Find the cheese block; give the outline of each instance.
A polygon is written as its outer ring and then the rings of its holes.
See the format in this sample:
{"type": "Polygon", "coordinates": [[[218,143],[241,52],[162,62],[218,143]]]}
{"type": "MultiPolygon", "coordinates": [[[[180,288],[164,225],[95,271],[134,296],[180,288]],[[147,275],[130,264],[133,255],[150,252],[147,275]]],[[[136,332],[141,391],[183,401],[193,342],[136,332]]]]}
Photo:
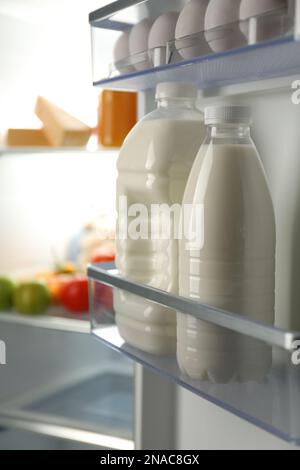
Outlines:
{"type": "Polygon", "coordinates": [[[43,129],[17,129],[12,128],[8,130],[6,136],[6,145],[14,147],[41,147],[50,146],[50,144],[44,133],[43,129]]]}
{"type": "Polygon", "coordinates": [[[51,144],[56,147],[64,147],[62,146],[73,147],[82,146],[86,145],[91,134],[91,129],[80,121],[67,113],[49,101],[42,97],[38,97],[36,104],[35,112],[43,124],[45,134],[51,144]]]}

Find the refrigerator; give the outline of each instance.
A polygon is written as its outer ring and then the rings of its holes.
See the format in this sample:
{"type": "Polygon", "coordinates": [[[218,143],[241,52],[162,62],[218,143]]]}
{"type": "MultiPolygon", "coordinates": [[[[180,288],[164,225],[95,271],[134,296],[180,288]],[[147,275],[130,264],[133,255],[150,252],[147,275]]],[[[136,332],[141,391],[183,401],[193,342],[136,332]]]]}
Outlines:
{"type": "MultiPolygon", "coordinates": [[[[300,335],[299,305],[300,260],[299,133],[300,116],[297,95],[300,77],[300,0],[288,1],[284,9],[246,20],[247,42],[228,50],[183,60],[178,55],[180,49],[203,41],[203,32],[189,37],[180,46],[175,39],[159,49],[123,60],[124,71],[113,64],[112,51],[114,42],[122,32],[147,17],[155,18],[168,11],[181,11],[187,0],[118,0],[112,3],[99,1],[89,18],[92,34],[93,83],[96,88],[139,92],[139,118],[155,108],[154,90],[158,83],[170,81],[192,82],[198,85],[200,110],[210,105],[228,103],[250,105],[253,117],[252,134],[267,174],[276,215],[276,327],[241,321],[227,312],[209,311],[211,323],[268,344],[273,353],[273,366],[263,383],[209,384],[191,380],[181,374],[174,358],[155,358],[126,345],[118,333],[114,320],[114,312],[107,309],[97,294],[99,287],[122,290],[207,321],[207,308],[121,278],[113,266],[89,266],[91,317],[73,318],[53,314],[48,318],[30,319],[8,314],[1,315],[0,339],[6,343],[7,365],[1,368],[0,448],[18,445],[37,448],[163,449],[174,450],[264,449],[283,450],[297,449],[300,444],[300,415],[297,406],[300,390],[300,372],[290,361],[294,345],[300,335]],[[262,27],[275,23],[278,27],[276,34],[262,40],[258,33],[262,27]],[[146,58],[152,65],[146,70],[127,70],[146,58]]],[[[61,240],[60,223],[69,207],[84,220],[86,213],[108,212],[113,209],[107,200],[114,202],[116,151],[54,155],[45,153],[26,156],[3,150],[0,162],[1,212],[2,249],[0,253],[1,270],[28,264],[28,247],[32,245],[37,265],[45,248],[42,242],[48,230],[53,230],[53,237],[61,240]],[[11,255],[6,261],[6,246],[13,235],[17,249],[13,267],[11,255]],[[68,172],[71,197],[61,204],[68,172]],[[31,199],[24,181],[26,171],[32,190],[31,199]],[[54,195],[48,173],[57,179],[54,195]],[[62,161],[58,175],[54,159],[62,161]],[[42,213],[39,200],[48,201],[42,213]],[[77,159],[70,167],[69,158],[77,159]],[[42,185],[36,175],[42,175],[42,185]],[[103,191],[110,196],[103,199],[103,191]]],[[[71,221],[65,236],[73,229],[71,221]]]]}
{"type": "MultiPolygon", "coordinates": [[[[171,40],[166,46],[124,59],[110,68],[110,76],[103,74],[97,48],[106,29],[124,31],[145,18],[155,18],[169,11],[181,11],[187,2],[141,2],[115,3],[90,14],[92,30],[94,85],[106,88],[139,91],[139,112],[141,117],[155,108],[154,91],[157,84],[166,81],[191,82],[197,84],[199,89],[199,106],[202,110],[209,105],[231,103],[251,106],[253,122],[251,131],[267,174],[276,215],[276,331],[295,332],[290,339],[296,340],[299,327],[297,304],[299,300],[295,285],[299,276],[297,258],[298,209],[297,184],[291,175],[298,175],[298,150],[297,122],[299,115],[293,96],[297,87],[297,50],[284,51],[280,48],[290,35],[297,42],[297,26],[299,11],[299,2],[287,2],[285,8],[294,25],[291,31],[283,16],[279,21],[281,34],[261,39],[262,30],[268,24],[276,24],[276,16],[258,16],[239,26],[248,30],[247,42],[232,49],[183,60],[177,53],[203,42],[203,32],[177,40],[171,40]],[[142,63],[148,59],[153,68],[143,71],[142,63]],[[136,71],[125,71],[128,66],[134,67],[136,71]]],[[[94,298],[92,328],[96,336],[139,363],[135,368],[135,417],[136,447],[143,449],[291,449],[295,447],[299,417],[295,409],[290,416],[285,405],[293,407],[293,400],[297,393],[297,369],[290,375],[285,370],[286,385],[277,377],[257,388],[252,384],[231,386],[202,386],[183,377],[173,364],[133,350],[101,324],[105,313],[94,298]]],[[[196,305],[183,305],[171,296],[163,297],[160,292],[142,287],[125,279],[120,281],[112,270],[90,268],[92,294],[94,284],[100,282],[175,309],[190,313],[196,305]]],[[[285,362],[283,350],[278,350],[272,338],[268,344],[272,343],[273,355],[280,364],[285,362]]],[[[247,329],[245,324],[239,331],[245,334],[247,329]]],[[[236,30],[237,24],[231,24],[228,29],[236,30]]],[[[226,34],[216,28],[215,34],[226,34]]]]}

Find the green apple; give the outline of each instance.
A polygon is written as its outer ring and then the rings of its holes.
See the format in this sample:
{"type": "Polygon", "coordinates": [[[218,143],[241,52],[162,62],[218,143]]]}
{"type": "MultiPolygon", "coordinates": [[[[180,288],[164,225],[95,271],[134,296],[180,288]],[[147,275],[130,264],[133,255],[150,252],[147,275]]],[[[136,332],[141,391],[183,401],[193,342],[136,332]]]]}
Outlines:
{"type": "Polygon", "coordinates": [[[45,313],[50,305],[51,301],[50,293],[47,288],[43,283],[34,281],[30,282],[26,282],[20,283],[17,287],[15,291],[14,300],[14,305],[17,312],[27,315],[36,315],[45,313]]]}
{"type": "Polygon", "coordinates": [[[0,277],[0,311],[6,311],[11,309],[13,305],[13,299],[15,288],[15,286],[13,282],[9,279],[4,277],[0,277]]]}

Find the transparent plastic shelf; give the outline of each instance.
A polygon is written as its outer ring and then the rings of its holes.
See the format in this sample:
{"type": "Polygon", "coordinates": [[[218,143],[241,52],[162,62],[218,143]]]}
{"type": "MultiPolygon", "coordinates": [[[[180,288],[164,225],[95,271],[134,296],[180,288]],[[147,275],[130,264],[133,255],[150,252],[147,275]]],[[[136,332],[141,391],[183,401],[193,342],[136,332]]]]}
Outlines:
{"type": "Polygon", "coordinates": [[[1,368],[0,409],[0,428],[4,431],[10,429],[18,429],[108,449],[118,449],[129,450],[133,448],[133,406],[134,370],[131,362],[103,346],[89,334],[74,334],[63,331],[50,331],[46,329],[29,328],[23,325],[1,324],[1,339],[7,344],[7,365],[1,368]],[[21,344],[20,348],[16,349],[15,344],[21,344]]]}
{"type": "Polygon", "coordinates": [[[230,51],[210,55],[182,62],[157,67],[138,72],[138,71],[101,80],[95,81],[93,85],[108,89],[142,91],[153,89],[161,82],[173,81],[194,83],[201,89],[215,88],[230,85],[295,75],[300,72],[300,42],[295,41],[293,37],[286,38],[265,43],[244,47],[230,51]]]}
{"type": "MultiPolygon", "coordinates": [[[[89,266],[88,272],[90,283],[90,302],[92,317],[92,333],[110,347],[124,354],[139,363],[153,370],[203,398],[277,436],[287,441],[300,445],[300,412],[298,404],[300,397],[300,367],[295,361],[297,351],[296,346],[300,336],[299,332],[288,331],[246,319],[238,315],[198,303],[194,301],[169,294],[151,287],[129,281],[119,276],[117,271],[108,265],[89,266]],[[176,354],[164,355],[156,355],[145,352],[125,342],[122,336],[122,324],[119,319],[130,307],[130,303],[139,301],[150,306],[155,304],[172,310],[183,315],[187,315],[206,324],[230,335],[239,346],[239,350],[232,349],[228,351],[221,344],[218,353],[220,370],[200,379],[191,378],[182,373],[177,363],[176,354]],[[122,312],[115,309],[112,301],[108,302],[109,294],[111,299],[122,299],[122,312]],[[103,303],[103,288],[106,293],[106,301],[103,303]]],[[[203,350],[204,355],[212,354],[209,350],[203,350]]],[[[113,302],[120,309],[120,303],[113,302]]]]}
{"type": "Polygon", "coordinates": [[[296,1],[290,0],[286,7],[272,10],[256,16],[207,30],[201,30],[193,34],[173,39],[152,49],[144,50],[124,57],[114,53],[112,39],[112,51],[106,51],[105,61],[100,50],[105,39],[105,30],[109,29],[115,32],[116,42],[121,32],[128,31],[145,18],[155,18],[164,13],[171,11],[181,11],[186,1],[130,0],[119,0],[91,13],[89,18],[92,34],[93,79],[95,86],[106,88],[142,91],[155,88],[158,83],[165,81],[182,81],[196,83],[200,89],[206,89],[248,82],[295,75],[300,72],[300,44],[298,40],[296,14],[296,1]]]}

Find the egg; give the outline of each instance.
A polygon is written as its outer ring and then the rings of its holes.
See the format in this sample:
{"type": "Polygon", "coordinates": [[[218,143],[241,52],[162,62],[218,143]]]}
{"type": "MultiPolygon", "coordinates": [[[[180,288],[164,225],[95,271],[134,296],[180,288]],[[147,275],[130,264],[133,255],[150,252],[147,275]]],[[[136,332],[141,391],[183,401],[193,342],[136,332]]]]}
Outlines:
{"type": "MultiPolygon", "coordinates": [[[[204,31],[204,25],[205,15],[209,1],[210,0],[190,0],[181,11],[176,26],[175,34],[176,40],[191,35],[195,35],[204,31]]],[[[203,33],[203,35],[199,34],[199,36],[194,38],[188,39],[181,41],[177,41],[177,47],[180,54],[184,59],[190,59],[208,53],[210,50],[203,33]]]]}
{"type": "Polygon", "coordinates": [[[281,15],[267,15],[259,18],[259,15],[263,15],[267,13],[275,12],[277,10],[283,9],[288,7],[287,0],[241,0],[240,9],[240,18],[241,22],[240,27],[246,38],[249,39],[249,22],[244,21],[252,17],[258,17],[257,19],[256,32],[255,30],[256,41],[261,41],[273,38],[283,33],[284,33],[282,19],[281,15]]]}
{"type": "Polygon", "coordinates": [[[117,63],[119,63],[119,62],[129,58],[130,54],[129,47],[129,38],[130,30],[125,30],[119,37],[116,42],[114,46],[113,52],[113,56],[114,64],[117,70],[122,73],[127,73],[133,71],[134,69],[132,66],[128,65],[124,67],[117,63]]]}
{"type": "Polygon", "coordinates": [[[179,14],[176,12],[168,12],[158,17],[155,21],[150,31],[148,42],[148,48],[152,51],[153,61],[154,65],[160,65],[166,62],[166,49],[158,50],[160,49],[154,50],[152,49],[159,48],[166,48],[168,42],[175,39],[175,31],[178,18],[179,14]]]}
{"type": "Polygon", "coordinates": [[[239,26],[239,12],[241,0],[210,0],[209,4],[206,11],[205,20],[205,36],[211,48],[214,52],[220,52],[238,47],[246,43],[245,37],[241,32],[239,26]],[[217,27],[219,29],[212,30],[217,27]]]}
{"type": "MultiPolygon", "coordinates": [[[[129,47],[130,55],[134,56],[141,53],[148,52],[148,39],[150,31],[154,21],[155,20],[150,18],[146,18],[134,26],[131,30],[129,37],[129,47]]],[[[150,67],[150,63],[145,54],[145,58],[140,61],[138,57],[135,59],[139,60],[134,64],[135,70],[142,70],[146,68],[150,67]]]]}

